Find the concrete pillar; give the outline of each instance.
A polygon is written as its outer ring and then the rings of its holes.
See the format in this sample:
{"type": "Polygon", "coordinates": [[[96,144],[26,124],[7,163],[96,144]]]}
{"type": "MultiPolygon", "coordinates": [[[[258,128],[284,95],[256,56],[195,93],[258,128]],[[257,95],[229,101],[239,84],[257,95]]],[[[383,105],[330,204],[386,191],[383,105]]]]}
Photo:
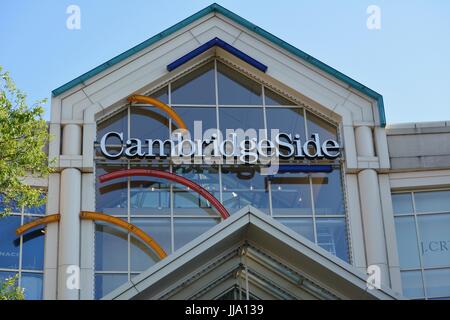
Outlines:
{"type": "Polygon", "coordinates": [[[378,265],[381,270],[381,282],[386,285],[390,284],[387,261],[386,242],[385,240],[383,220],[380,195],[379,190],[378,176],[376,171],[372,169],[365,169],[358,173],[358,178],[360,193],[362,218],[363,222],[365,246],[366,246],[367,265],[378,265]]]}
{"type": "MultiPolygon", "coordinates": [[[[80,221],[79,217],[80,211],[81,183],[81,173],[78,169],[72,168],[67,168],[62,171],[61,176],[61,186],[60,209],[61,219],[59,229],[58,289],[58,299],[67,300],[77,300],[79,297],[79,290],[67,285],[69,278],[74,275],[74,272],[79,275],[80,255],[80,221]]],[[[77,279],[71,278],[75,280],[70,283],[76,283],[77,279]]]]}
{"type": "Polygon", "coordinates": [[[358,156],[363,157],[372,157],[375,155],[373,137],[371,128],[367,126],[360,126],[355,129],[356,150],[357,149],[358,156]]]}
{"type": "MultiPolygon", "coordinates": [[[[59,225],[58,271],[58,299],[63,300],[75,300],[79,299],[80,247],[80,221],[79,217],[81,206],[81,173],[79,169],[75,168],[64,168],[61,173],[61,177],[60,186],[61,190],[60,195],[60,209],[61,219],[59,225]]],[[[63,127],[63,138],[62,151],[63,155],[81,155],[81,127],[75,124],[69,124],[63,127]]]]}
{"type": "Polygon", "coordinates": [[[62,155],[81,155],[82,142],[81,138],[82,130],[80,125],[74,124],[68,124],[63,127],[62,155]]]}
{"type": "MultiPolygon", "coordinates": [[[[365,247],[366,251],[367,265],[376,265],[380,268],[381,274],[381,282],[383,285],[390,286],[389,270],[388,265],[385,234],[384,230],[383,215],[378,177],[378,173],[373,169],[363,169],[358,174],[358,181],[360,197],[362,221],[363,223],[365,247]]],[[[360,126],[355,129],[355,135],[358,157],[374,157],[375,155],[373,136],[371,128],[367,126],[360,126]]]]}

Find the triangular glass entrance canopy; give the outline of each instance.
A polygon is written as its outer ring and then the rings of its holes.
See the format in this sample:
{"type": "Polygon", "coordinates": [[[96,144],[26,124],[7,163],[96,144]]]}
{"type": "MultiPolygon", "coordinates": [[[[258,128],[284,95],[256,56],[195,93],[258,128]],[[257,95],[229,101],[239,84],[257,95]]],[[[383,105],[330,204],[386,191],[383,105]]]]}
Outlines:
{"type": "Polygon", "coordinates": [[[394,295],[389,289],[367,290],[365,276],[354,268],[252,207],[246,207],[168,257],[147,270],[110,294],[105,299],[230,299],[289,299],[293,300],[338,299],[395,299],[394,295]]]}
{"type": "MultiPolygon", "coordinates": [[[[243,289],[237,286],[233,286],[235,287],[230,288],[227,292],[217,297],[216,300],[247,300],[247,296],[245,291],[241,290],[243,289]]],[[[248,300],[260,300],[260,299],[250,292],[249,293],[248,300]]]]}

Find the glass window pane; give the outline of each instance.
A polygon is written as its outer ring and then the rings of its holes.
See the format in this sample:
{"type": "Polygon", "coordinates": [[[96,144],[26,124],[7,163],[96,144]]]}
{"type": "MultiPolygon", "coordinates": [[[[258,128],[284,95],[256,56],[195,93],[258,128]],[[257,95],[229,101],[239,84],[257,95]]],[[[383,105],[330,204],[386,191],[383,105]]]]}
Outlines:
{"type": "Polygon", "coordinates": [[[274,218],[281,223],[312,242],[314,242],[314,233],[313,222],[312,218],[274,218]]]}
{"type": "Polygon", "coordinates": [[[288,106],[292,106],[297,105],[297,104],[285,98],[271,90],[266,87],[264,88],[265,98],[265,105],[268,106],[281,106],[283,105],[288,106]]]}
{"type": "Polygon", "coordinates": [[[216,108],[214,107],[174,107],[175,110],[184,121],[189,131],[191,138],[199,139],[203,139],[203,134],[206,130],[211,129],[217,129],[217,125],[216,108]],[[201,121],[201,129],[199,126],[199,132],[194,132],[194,121],[201,121]]]}
{"type": "Polygon", "coordinates": [[[190,242],[199,236],[219,223],[220,219],[200,218],[176,218],[174,221],[174,230],[175,250],[177,250],[183,246],[190,242]]]}
{"type": "Polygon", "coordinates": [[[130,128],[130,138],[136,138],[140,139],[144,143],[146,139],[153,139],[151,140],[160,139],[163,141],[169,139],[169,118],[167,114],[163,111],[154,107],[131,107],[130,112],[130,123],[132,124],[130,128]]]}
{"type": "Polygon", "coordinates": [[[21,278],[21,287],[24,288],[24,295],[26,300],[42,300],[43,296],[43,274],[31,273],[22,273],[21,278]]]}
{"type": "Polygon", "coordinates": [[[100,299],[128,281],[128,274],[95,274],[95,299],[100,299]]]}
{"type": "MultiPolygon", "coordinates": [[[[141,229],[154,239],[165,251],[169,255],[171,251],[171,238],[170,219],[160,218],[140,218],[138,219],[132,219],[132,223],[141,229]]],[[[141,240],[131,236],[131,271],[144,271],[159,261],[161,260],[154,251],[141,240]]]]}
{"type": "Polygon", "coordinates": [[[423,259],[424,268],[428,267],[449,266],[450,264],[450,214],[441,214],[439,215],[426,215],[418,216],[418,220],[419,232],[421,240],[421,248],[423,259]]]}
{"type": "Polygon", "coordinates": [[[319,136],[322,142],[329,139],[337,140],[337,127],[309,112],[306,112],[307,119],[307,123],[308,139],[315,133],[319,134],[319,136]]]}
{"type": "MultiPolygon", "coordinates": [[[[22,268],[28,270],[43,270],[44,258],[44,242],[45,228],[34,228],[23,235],[22,261],[22,268]]],[[[34,218],[25,217],[24,224],[36,219],[34,218]]]]}
{"type": "Polygon", "coordinates": [[[403,193],[401,194],[392,194],[392,198],[394,214],[402,214],[413,213],[413,209],[412,198],[411,193],[403,193]]]}
{"type": "Polygon", "coordinates": [[[222,169],[222,195],[223,199],[222,203],[228,210],[232,214],[245,206],[250,205],[260,210],[265,213],[269,213],[269,198],[267,178],[269,176],[262,176],[260,173],[260,168],[256,166],[250,166],[230,167],[224,166],[222,169]]]}
{"type": "Polygon", "coordinates": [[[414,193],[415,200],[415,204],[416,212],[441,212],[450,211],[450,190],[446,191],[421,192],[414,193]]]}
{"type": "Polygon", "coordinates": [[[95,241],[95,260],[96,270],[101,271],[128,271],[128,234],[117,227],[97,222],[96,224],[95,241]]]}
{"type": "Polygon", "coordinates": [[[305,124],[302,108],[266,108],[267,123],[268,129],[268,133],[271,134],[271,130],[279,130],[279,133],[291,134],[293,139],[296,134],[299,134],[303,143],[306,141],[305,124]]]}
{"type": "Polygon", "coordinates": [[[347,230],[345,218],[320,218],[316,220],[317,240],[319,246],[320,246],[332,254],[338,257],[347,262],[349,262],[349,257],[347,235],[347,230]]]}
{"type": "Polygon", "coordinates": [[[208,63],[208,64],[197,69],[180,79],[174,82],[171,87],[172,88],[171,103],[174,104],[193,104],[216,105],[215,90],[214,63],[208,63]]]}
{"type": "Polygon", "coordinates": [[[308,175],[300,173],[284,173],[282,174],[278,174],[271,178],[272,207],[273,211],[273,215],[312,215],[311,193],[310,184],[308,175]]]}
{"type": "Polygon", "coordinates": [[[219,112],[220,130],[225,137],[226,133],[228,135],[226,129],[241,129],[245,130],[252,129],[256,130],[253,132],[251,137],[259,137],[259,129],[264,129],[264,121],[263,108],[258,108],[254,107],[250,108],[240,107],[220,107],[219,112]]]}
{"type": "Polygon", "coordinates": [[[341,173],[340,169],[335,169],[330,173],[314,173],[312,176],[312,181],[314,201],[316,215],[324,214],[327,215],[344,215],[345,213],[343,194],[341,177],[341,173]]]}
{"type": "Polygon", "coordinates": [[[167,104],[169,103],[168,98],[168,87],[165,87],[149,95],[151,97],[155,98],[164,103],[167,104]]]}
{"type": "Polygon", "coordinates": [[[116,165],[118,166],[96,164],[96,178],[97,183],[96,194],[96,211],[112,215],[127,215],[127,209],[128,205],[127,196],[127,184],[128,178],[115,179],[105,183],[101,183],[97,180],[101,175],[120,170],[126,169],[126,166],[116,165]]]}
{"type": "Polygon", "coordinates": [[[15,269],[19,267],[20,243],[20,237],[16,237],[15,231],[20,225],[20,216],[7,216],[0,219],[0,268],[15,269]]]}
{"type": "MultiPolygon", "coordinates": [[[[151,177],[137,176],[139,177],[131,177],[130,188],[130,211],[131,215],[170,215],[170,186],[167,180],[151,177]]],[[[158,170],[169,171],[168,167],[164,168],[158,168],[158,170]]]]}
{"type": "Polygon", "coordinates": [[[420,268],[420,260],[419,256],[418,245],[415,222],[413,217],[395,217],[395,223],[397,239],[397,243],[400,262],[400,268],[420,268]]]}
{"type": "MultiPolygon", "coordinates": [[[[174,198],[174,215],[186,215],[218,216],[218,213],[205,198],[198,193],[193,191],[182,185],[178,184],[173,184],[174,198]]],[[[174,168],[175,173],[198,184],[212,194],[216,199],[220,199],[220,192],[218,167],[210,166],[201,167],[199,166],[183,166],[174,168]]]]}
{"type": "MultiPolygon", "coordinates": [[[[125,138],[128,133],[128,109],[126,109],[120,112],[119,112],[112,116],[97,124],[97,142],[100,142],[101,139],[106,133],[114,131],[115,132],[123,133],[125,138]]],[[[118,140],[111,139],[107,142],[110,144],[116,144],[118,140]]]]}
{"type": "Polygon", "coordinates": [[[420,298],[424,297],[424,292],[422,280],[421,273],[420,271],[402,271],[401,274],[402,284],[404,297],[405,296],[409,298],[420,298]]]}
{"type": "Polygon", "coordinates": [[[217,63],[218,73],[218,85],[219,105],[262,105],[262,85],[256,82],[236,71],[221,63],[217,63]]]}
{"type": "Polygon", "coordinates": [[[425,282],[427,287],[427,297],[443,297],[450,296],[450,269],[438,269],[436,270],[426,270],[424,274],[425,278],[425,282]]]}

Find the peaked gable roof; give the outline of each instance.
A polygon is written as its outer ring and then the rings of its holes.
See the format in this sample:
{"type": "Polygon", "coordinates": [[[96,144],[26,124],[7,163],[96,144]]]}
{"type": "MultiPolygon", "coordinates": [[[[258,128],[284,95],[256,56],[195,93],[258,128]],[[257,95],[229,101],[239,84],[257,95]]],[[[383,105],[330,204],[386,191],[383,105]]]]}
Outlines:
{"type": "Polygon", "coordinates": [[[380,123],[384,128],[386,121],[383,98],[380,94],[358,82],[308,54],[284,41],[236,14],[215,3],[214,3],[158,34],[150,38],[117,56],[91,70],[52,91],[52,95],[56,97],[91,78],[109,68],[170,35],[187,26],[193,22],[211,13],[218,13],[228,18],[238,24],[262,37],[321,70],[345,83],[365,95],[377,101],[380,123]]]}
{"type": "Polygon", "coordinates": [[[398,299],[390,289],[370,290],[366,288],[366,276],[356,269],[265,214],[250,206],[247,206],[180,249],[176,252],[159,262],[108,295],[103,299],[157,299],[167,296],[167,292],[160,293],[160,291],[173,291],[176,283],[182,283],[181,287],[186,288],[187,281],[184,277],[194,271],[198,276],[198,269],[207,264],[213,262],[217,265],[219,259],[217,257],[228,249],[235,247],[236,243],[244,241],[256,244],[303,273],[302,277],[313,283],[315,287],[325,293],[324,297],[333,296],[343,299],[398,299]]]}

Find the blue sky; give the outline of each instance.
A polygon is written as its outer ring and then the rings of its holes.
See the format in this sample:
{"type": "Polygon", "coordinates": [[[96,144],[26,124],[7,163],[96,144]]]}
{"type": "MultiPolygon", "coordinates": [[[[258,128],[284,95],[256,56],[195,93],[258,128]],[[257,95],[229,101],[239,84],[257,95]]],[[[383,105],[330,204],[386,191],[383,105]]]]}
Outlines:
{"type": "MultiPolygon", "coordinates": [[[[323,0],[280,0],[276,1],[256,0],[226,0],[218,3],[383,95],[388,123],[450,120],[450,1],[446,0],[343,0],[339,1],[323,0]],[[381,10],[381,30],[369,30],[366,26],[368,15],[365,11],[369,5],[377,5],[381,10]]],[[[211,1],[176,0],[164,1],[142,0],[20,0],[0,0],[0,65],[9,71],[19,87],[29,95],[29,103],[42,98],[50,98],[52,90],[165,29],[212,3],[211,1]],[[73,3],[81,8],[81,30],[70,30],[66,28],[66,8],[73,3]]],[[[48,102],[46,116],[47,120],[50,106],[48,102]]]]}

